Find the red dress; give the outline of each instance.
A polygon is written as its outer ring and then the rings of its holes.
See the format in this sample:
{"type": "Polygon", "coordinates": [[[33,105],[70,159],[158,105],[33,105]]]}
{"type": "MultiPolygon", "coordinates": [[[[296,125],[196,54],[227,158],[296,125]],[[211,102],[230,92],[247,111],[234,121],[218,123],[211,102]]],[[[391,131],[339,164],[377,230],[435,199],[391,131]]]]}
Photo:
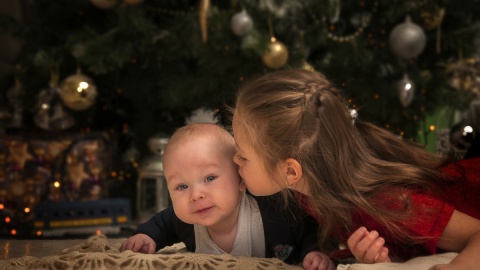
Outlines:
{"type": "MultiPolygon", "coordinates": [[[[442,197],[435,197],[416,193],[412,194],[411,198],[414,208],[414,218],[401,223],[402,227],[414,235],[428,237],[429,239],[421,244],[411,245],[400,243],[380,224],[368,215],[359,211],[353,214],[352,219],[352,231],[341,233],[341,240],[345,245],[348,238],[357,228],[364,226],[369,230],[377,230],[381,236],[385,238],[387,248],[389,248],[390,254],[405,260],[418,256],[434,254],[440,251],[437,247],[437,243],[453,213],[454,209],[474,217],[480,220],[480,158],[470,158],[457,161],[448,165],[443,170],[453,177],[450,180],[445,192],[442,197]]],[[[334,258],[341,259],[352,257],[351,253],[345,251],[335,252],[330,255],[334,258]]]]}

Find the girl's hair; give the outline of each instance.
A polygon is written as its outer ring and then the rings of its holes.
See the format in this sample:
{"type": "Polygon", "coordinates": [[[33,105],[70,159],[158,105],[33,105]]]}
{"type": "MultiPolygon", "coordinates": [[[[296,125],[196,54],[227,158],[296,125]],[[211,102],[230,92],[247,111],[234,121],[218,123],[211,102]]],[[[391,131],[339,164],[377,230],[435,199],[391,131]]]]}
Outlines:
{"type": "Polygon", "coordinates": [[[244,86],[238,93],[234,117],[257,153],[262,158],[269,173],[275,175],[277,166],[287,158],[295,158],[301,165],[310,195],[309,204],[322,224],[319,234],[320,245],[324,243],[335,228],[357,229],[351,227],[351,218],[355,210],[363,211],[387,228],[389,234],[407,243],[416,243],[423,240],[414,237],[407,231],[401,229],[400,224],[409,220],[411,208],[409,202],[408,190],[413,189],[423,192],[433,192],[436,185],[443,177],[438,169],[443,163],[433,155],[418,146],[374,125],[358,121],[353,122],[349,112],[347,101],[333,85],[321,75],[315,72],[300,70],[285,70],[263,75],[244,86]],[[383,203],[392,199],[396,207],[394,211],[383,203]],[[378,195],[383,194],[386,198],[378,195]]]}

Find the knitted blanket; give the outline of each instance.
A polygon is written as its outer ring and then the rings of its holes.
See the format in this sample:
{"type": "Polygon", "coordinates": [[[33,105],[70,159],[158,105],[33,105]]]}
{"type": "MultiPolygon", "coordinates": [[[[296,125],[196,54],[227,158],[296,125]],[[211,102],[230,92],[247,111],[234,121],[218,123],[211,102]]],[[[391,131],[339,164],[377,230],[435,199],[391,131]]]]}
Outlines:
{"type": "Polygon", "coordinates": [[[214,255],[198,254],[187,252],[183,244],[177,244],[163,249],[155,254],[145,254],[129,251],[119,252],[120,243],[113,243],[107,239],[105,235],[95,235],[88,238],[82,243],[63,250],[61,254],[43,257],[37,257],[27,256],[0,261],[0,269],[103,269],[178,269],[187,270],[191,269],[200,270],[233,269],[286,270],[298,270],[303,268],[298,266],[290,265],[283,263],[280,259],[266,258],[257,258],[237,256],[232,256],[227,254],[221,255],[214,255]]]}
{"type": "MultiPolygon", "coordinates": [[[[257,269],[262,270],[299,270],[304,268],[299,266],[289,265],[284,263],[278,259],[270,258],[257,258],[227,255],[198,254],[187,252],[183,244],[178,244],[165,248],[154,254],[143,254],[130,251],[118,252],[121,242],[108,240],[105,235],[95,235],[90,237],[83,242],[63,250],[60,254],[42,257],[25,256],[0,261],[0,270],[21,269],[121,269],[170,269],[193,270],[212,270],[223,269],[232,270],[236,269],[241,270],[257,269]]],[[[456,253],[446,253],[435,255],[415,258],[409,261],[402,263],[373,264],[343,264],[338,266],[337,270],[425,270],[436,264],[442,264],[450,262],[456,255],[456,253]]]]}

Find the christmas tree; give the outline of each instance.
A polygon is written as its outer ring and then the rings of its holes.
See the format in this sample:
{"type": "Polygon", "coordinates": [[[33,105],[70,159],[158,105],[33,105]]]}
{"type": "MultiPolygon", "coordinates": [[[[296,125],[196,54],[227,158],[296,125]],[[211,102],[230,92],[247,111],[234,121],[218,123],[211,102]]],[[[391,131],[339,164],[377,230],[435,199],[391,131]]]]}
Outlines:
{"type": "MultiPolygon", "coordinates": [[[[302,0],[197,0],[31,0],[17,2],[24,13],[21,20],[9,13],[0,13],[0,34],[15,38],[21,43],[19,52],[8,64],[8,73],[0,75],[0,131],[7,134],[43,134],[45,139],[54,134],[89,134],[95,131],[108,131],[107,140],[102,135],[100,142],[108,142],[112,136],[118,141],[119,160],[110,160],[118,166],[109,178],[119,179],[112,184],[111,192],[134,200],[138,152],[135,143],[140,149],[140,153],[148,154],[147,139],[154,135],[168,136],[199,108],[215,112],[223,124],[229,125],[228,105],[232,105],[239,85],[255,76],[280,69],[299,68],[320,72],[328,78],[350,98],[351,107],[358,111],[360,119],[376,123],[412,141],[426,142],[425,135],[436,129],[425,120],[442,108],[464,111],[480,95],[479,32],[480,0],[460,1],[434,0],[302,0]]],[[[48,185],[54,191],[67,187],[62,181],[69,178],[49,169],[48,152],[39,147],[35,153],[28,152],[27,144],[13,140],[8,143],[8,155],[0,153],[0,179],[8,178],[0,188],[0,235],[28,234],[32,232],[32,207],[42,199],[48,185]],[[26,176],[24,167],[17,164],[30,164],[32,168],[45,167],[48,176],[26,176]],[[18,153],[18,162],[12,158],[13,149],[18,153]]],[[[60,165],[92,165],[92,158],[70,153],[60,165]]],[[[90,177],[89,181],[105,178],[108,171],[101,166],[71,175],[90,177]],[[96,172],[93,177],[85,172],[96,172]]],[[[101,153],[100,144],[84,141],[83,151],[101,153]]],[[[62,194],[49,191],[49,200],[58,201],[62,194]]]]}
{"type": "Polygon", "coordinates": [[[464,109],[479,90],[478,44],[474,43],[479,31],[480,1],[414,0],[332,0],[328,1],[262,0],[200,1],[174,0],[34,0],[27,3],[28,16],[21,22],[6,14],[0,16],[0,30],[22,40],[22,51],[11,65],[11,72],[2,81],[2,104],[9,107],[13,116],[19,103],[23,109],[21,129],[36,129],[43,130],[130,130],[144,142],[148,136],[160,132],[169,134],[198,108],[212,109],[223,116],[224,104],[232,104],[239,84],[255,75],[284,68],[305,68],[321,72],[345,92],[363,120],[371,121],[409,139],[419,141],[418,131],[427,131],[425,117],[444,107],[464,109]],[[59,101],[61,112],[76,120],[45,124],[44,116],[53,116],[54,100],[59,101]],[[77,89],[79,82],[88,79],[91,87],[79,94],[68,91],[77,89]],[[48,112],[42,111],[42,105],[51,104],[48,112]],[[57,87],[58,91],[40,91],[57,87]]]}

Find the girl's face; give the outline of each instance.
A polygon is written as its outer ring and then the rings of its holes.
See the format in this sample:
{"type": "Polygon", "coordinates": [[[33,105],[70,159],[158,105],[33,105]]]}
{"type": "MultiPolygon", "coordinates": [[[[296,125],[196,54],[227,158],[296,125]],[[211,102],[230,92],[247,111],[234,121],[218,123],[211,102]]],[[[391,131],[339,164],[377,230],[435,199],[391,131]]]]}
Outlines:
{"type": "Polygon", "coordinates": [[[246,185],[248,190],[254,195],[259,196],[264,196],[271,195],[280,191],[283,189],[268,173],[266,169],[263,161],[259,155],[254,150],[247,137],[247,132],[243,131],[238,123],[238,119],[234,116],[232,124],[235,140],[237,147],[237,152],[234,157],[234,161],[239,167],[239,173],[246,185]]]}

